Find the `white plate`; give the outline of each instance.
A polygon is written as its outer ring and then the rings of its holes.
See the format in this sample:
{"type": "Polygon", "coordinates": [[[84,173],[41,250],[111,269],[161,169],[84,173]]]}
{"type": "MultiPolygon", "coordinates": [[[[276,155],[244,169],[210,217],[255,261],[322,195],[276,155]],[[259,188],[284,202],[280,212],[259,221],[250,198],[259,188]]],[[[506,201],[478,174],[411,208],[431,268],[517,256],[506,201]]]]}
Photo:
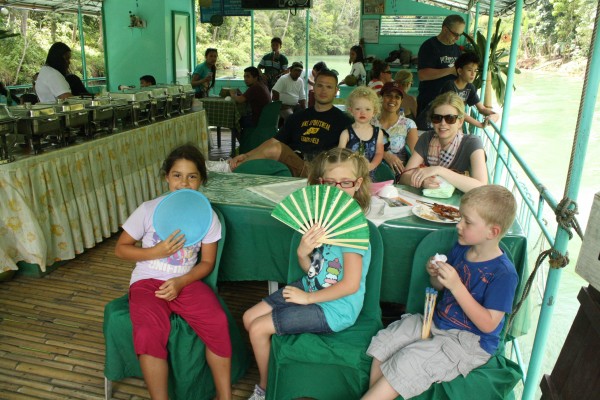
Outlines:
{"type": "Polygon", "coordinates": [[[459,222],[459,219],[455,220],[445,219],[441,217],[432,211],[431,207],[423,204],[416,204],[412,209],[413,214],[422,219],[434,222],[449,224],[455,224],[459,222]]]}

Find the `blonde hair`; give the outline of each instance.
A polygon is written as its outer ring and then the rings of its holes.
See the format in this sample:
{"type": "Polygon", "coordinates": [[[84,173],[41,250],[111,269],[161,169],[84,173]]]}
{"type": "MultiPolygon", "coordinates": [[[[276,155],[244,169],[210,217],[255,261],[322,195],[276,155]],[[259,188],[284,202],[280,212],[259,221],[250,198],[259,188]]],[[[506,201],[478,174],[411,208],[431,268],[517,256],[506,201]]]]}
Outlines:
{"type": "Polygon", "coordinates": [[[408,85],[409,83],[413,83],[413,76],[411,72],[411,71],[404,69],[406,70],[400,70],[396,73],[394,77],[394,81],[398,82],[401,85],[408,85]]]}
{"type": "Polygon", "coordinates": [[[374,115],[379,115],[381,108],[381,102],[379,97],[375,91],[369,87],[365,86],[359,86],[351,92],[347,99],[346,103],[348,113],[352,108],[352,104],[358,99],[366,99],[370,101],[373,105],[374,115]]]}
{"type": "Polygon", "coordinates": [[[479,215],[487,224],[497,225],[501,228],[500,239],[506,233],[513,223],[516,215],[517,205],[515,198],[509,190],[500,185],[485,185],[473,189],[469,191],[462,196],[460,206],[466,206],[473,207],[479,215]]]}
{"type": "Polygon", "coordinates": [[[449,105],[453,107],[457,110],[458,118],[460,119],[464,119],[464,114],[465,106],[463,100],[454,92],[446,92],[438,96],[431,102],[430,106],[429,115],[429,120],[434,113],[435,108],[444,105],[449,105]]]}
{"type": "Polygon", "coordinates": [[[315,157],[311,164],[308,177],[308,184],[312,185],[320,183],[319,179],[322,178],[326,171],[333,165],[351,161],[354,168],[354,172],[357,178],[362,178],[362,183],[360,187],[355,193],[354,198],[358,203],[363,211],[366,213],[370,206],[370,201],[371,195],[369,190],[371,181],[370,179],[368,162],[366,158],[345,148],[335,148],[321,153],[315,157]]]}

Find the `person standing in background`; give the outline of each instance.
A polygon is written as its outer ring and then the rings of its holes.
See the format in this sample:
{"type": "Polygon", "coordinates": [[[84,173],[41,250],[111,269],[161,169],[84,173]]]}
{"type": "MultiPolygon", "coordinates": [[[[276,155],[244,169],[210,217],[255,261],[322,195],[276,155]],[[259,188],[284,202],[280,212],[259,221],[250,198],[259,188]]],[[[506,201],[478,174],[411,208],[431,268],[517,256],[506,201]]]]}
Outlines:
{"type": "Polygon", "coordinates": [[[353,45],[350,50],[349,60],[349,64],[351,64],[351,69],[350,74],[356,77],[357,81],[356,86],[360,85],[364,83],[366,79],[366,71],[364,65],[364,59],[363,50],[360,45],[353,45]]]}
{"type": "Polygon", "coordinates": [[[52,103],[59,99],[65,99],[73,96],[70,86],[65,77],[68,72],[71,58],[71,49],[65,44],[61,42],[56,42],[49,49],[45,64],[40,70],[36,83],[36,93],[41,103],[52,103]]]}
{"type": "Polygon", "coordinates": [[[441,32],[437,35],[425,41],[421,46],[418,53],[418,65],[419,93],[417,98],[418,108],[417,112],[421,113],[438,94],[446,81],[455,79],[456,71],[454,67],[455,60],[461,55],[460,48],[456,43],[463,33],[466,26],[464,19],[459,15],[449,15],[443,20],[441,32]]]}
{"type": "Polygon", "coordinates": [[[216,71],[216,63],[218,56],[218,51],[214,48],[207,48],[205,52],[205,62],[202,63],[196,66],[193,72],[191,82],[192,87],[195,89],[195,97],[200,98],[207,97],[209,90],[215,85],[216,71]]]}
{"type": "Polygon", "coordinates": [[[282,45],[282,41],[278,36],[271,39],[271,46],[272,52],[265,55],[261,60],[258,66],[258,69],[263,71],[267,79],[266,83],[270,91],[281,76],[288,72],[288,58],[280,52],[282,45]]]}

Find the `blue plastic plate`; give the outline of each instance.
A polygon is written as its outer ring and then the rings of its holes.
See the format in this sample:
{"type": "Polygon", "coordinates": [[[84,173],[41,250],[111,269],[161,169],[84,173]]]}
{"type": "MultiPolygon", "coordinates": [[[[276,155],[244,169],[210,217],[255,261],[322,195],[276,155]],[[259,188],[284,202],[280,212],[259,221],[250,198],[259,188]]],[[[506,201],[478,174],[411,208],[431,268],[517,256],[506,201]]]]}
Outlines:
{"type": "Polygon", "coordinates": [[[181,189],[173,192],[166,196],[158,205],[155,210],[153,217],[153,224],[156,232],[162,241],[168,238],[175,230],[180,229],[186,239],[185,246],[191,246],[201,241],[208,232],[211,226],[213,214],[209,200],[200,192],[188,189],[181,189]]]}

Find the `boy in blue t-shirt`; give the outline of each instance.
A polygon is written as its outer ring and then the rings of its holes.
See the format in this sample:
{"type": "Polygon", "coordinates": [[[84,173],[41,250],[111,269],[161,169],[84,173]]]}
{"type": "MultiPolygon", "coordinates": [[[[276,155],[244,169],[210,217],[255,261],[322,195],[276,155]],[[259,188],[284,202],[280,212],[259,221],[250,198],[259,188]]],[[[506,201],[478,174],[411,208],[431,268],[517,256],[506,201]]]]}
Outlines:
{"type": "Polygon", "coordinates": [[[460,208],[462,219],[457,225],[458,242],[448,255],[448,262],[429,260],[426,267],[432,286],[438,290],[444,289],[435,309],[431,330],[432,336],[423,340],[421,336],[423,321],[423,315],[404,315],[402,319],[391,324],[374,337],[367,351],[373,358],[370,380],[370,389],[362,399],[395,399],[399,394],[404,398],[415,397],[428,389],[433,383],[452,380],[459,375],[465,376],[472,370],[486,363],[497,350],[500,333],[504,324],[504,315],[511,310],[518,279],[514,266],[498,245],[500,240],[512,224],[516,214],[516,202],[510,191],[500,185],[486,185],[471,190],[462,197],[460,208]]]}
{"type": "Polygon", "coordinates": [[[457,73],[457,79],[445,82],[440,91],[440,95],[449,91],[453,91],[459,95],[466,105],[476,107],[479,113],[486,116],[483,122],[478,121],[465,113],[465,120],[470,124],[484,129],[488,124],[490,120],[494,122],[498,121],[498,115],[491,109],[484,106],[477,94],[477,90],[473,83],[477,75],[480,62],[479,56],[475,53],[471,52],[466,52],[459,57],[455,62],[455,66],[457,73]]]}

